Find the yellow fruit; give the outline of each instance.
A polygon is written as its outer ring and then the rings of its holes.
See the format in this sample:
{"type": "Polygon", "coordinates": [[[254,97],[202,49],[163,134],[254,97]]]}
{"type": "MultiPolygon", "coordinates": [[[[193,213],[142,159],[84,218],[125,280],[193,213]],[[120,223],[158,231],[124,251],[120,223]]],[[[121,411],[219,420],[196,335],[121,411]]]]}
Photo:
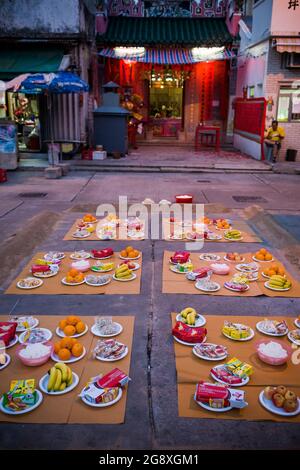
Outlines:
{"type": "Polygon", "coordinates": [[[85,329],[85,324],[81,321],[79,321],[76,325],[75,327],[77,332],[78,333],[82,333],[85,329]]]}
{"type": "Polygon", "coordinates": [[[64,328],[64,332],[66,336],[74,336],[72,335],[76,334],[76,328],[72,325],[68,325],[64,328]]]}
{"type": "Polygon", "coordinates": [[[65,361],[70,359],[71,357],[71,353],[68,349],[64,348],[60,349],[58,353],[58,358],[59,356],[60,360],[65,361]]]}
{"type": "Polygon", "coordinates": [[[72,355],[76,357],[82,356],[81,355],[83,352],[83,347],[80,343],[76,343],[72,348],[72,355]]]}

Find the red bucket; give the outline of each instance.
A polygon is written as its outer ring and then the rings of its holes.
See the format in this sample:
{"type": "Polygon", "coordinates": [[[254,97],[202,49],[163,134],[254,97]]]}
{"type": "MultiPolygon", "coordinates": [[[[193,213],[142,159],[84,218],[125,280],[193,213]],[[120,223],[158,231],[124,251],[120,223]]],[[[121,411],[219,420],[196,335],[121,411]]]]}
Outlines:
{"type": "Polygon", "coordinates": [[[175,195],[176,204],[177,203],[182,203],[180,204],[187,203],[192,203],[193,201],[193,195],[187,194],[182,194],[180,195],[175,195]]]}

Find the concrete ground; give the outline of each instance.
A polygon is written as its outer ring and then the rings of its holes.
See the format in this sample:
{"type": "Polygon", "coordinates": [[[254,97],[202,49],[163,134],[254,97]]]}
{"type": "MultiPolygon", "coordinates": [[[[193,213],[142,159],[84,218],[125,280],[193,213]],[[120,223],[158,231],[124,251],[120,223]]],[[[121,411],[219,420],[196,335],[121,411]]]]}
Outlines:
{"type": "MultiPolygon", "coordinates": [[[[139,202],[148,196],[157,201],[163,198],[173,200],[174,194],[188,192],[193,194],[197,203],[216,204],[212,209],[217,213],[221,205],[242,211],[245,207],[255,204],[261,207],[248,210],[251,226],[275,255],[279,256],[296,276],[300,276],[300,254],[296,239],[300,235],[299,176],[257,173],[243,174],[208,173],[204,175],[186,174],[137,174],[99,173],[76,171],[59,180],[45,180],[41,172],[9,172],[9,182],[0,186],[0,228],[2,236],[0,255],[2,263],[0,299],[0,313],[31,314],[86,314],[108,312],[113,315],[135,314],[135,328],[130,375],[132,380],[129,386],[125,422],[121,425],[34,425],[0,424],[1,449],[156,449],[300,449],[300,424],[241,421],[214,419],[205,420],[178,418],[176,376],[171,327],[170,312],[191,305],[201,312],[225,316],[231,314],[248,315],[297,316],[300,310],[300,299],[257,297],[248,299],[210,296],[166,295],[161,293],[162,254],[165,249],[182,248],[182,243],[145,240],[135,243],[144,254],[141,294],[128,296],[87,296],[3,295],[4,290],[36,250],[71,250],[76,248],[101,245],[102,242],[63,241],[63,235],[79,213],[96,210],[97,205],[104,202],[116,203],[119,195],[127,195],[129,202],[139,202]],[[27,197],[23,193],[47,193],[43,198],[27,197]]],[[[257,249],[257,244],[235,244],[235,250],[250,251],[257,249]]],[[[228,250],[228,245],[210,243],[210,251],[228,250]]],[[[113,242],[115,249],[123,247],[125,243],[113,242]]]]}

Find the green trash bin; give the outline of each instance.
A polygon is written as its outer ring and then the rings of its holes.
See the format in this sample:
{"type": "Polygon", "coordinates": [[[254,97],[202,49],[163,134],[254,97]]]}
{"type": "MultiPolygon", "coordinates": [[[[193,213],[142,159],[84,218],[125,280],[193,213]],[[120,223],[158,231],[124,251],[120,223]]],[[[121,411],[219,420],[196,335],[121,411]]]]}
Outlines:
{"type": "Polygon", "coordinates": [[[286,154],[286,161],[295,161],[296,159],[297,154],[297,150],[293,149],[287,149],[286,154]]]}

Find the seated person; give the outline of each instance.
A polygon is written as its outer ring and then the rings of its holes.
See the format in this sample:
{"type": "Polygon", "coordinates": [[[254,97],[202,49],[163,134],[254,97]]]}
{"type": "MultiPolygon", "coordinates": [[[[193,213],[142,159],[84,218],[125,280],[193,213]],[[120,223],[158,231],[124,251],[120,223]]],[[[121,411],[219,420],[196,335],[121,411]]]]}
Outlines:
{"type": "Polygon", "coordinates": [[[273,119],[272,123],[272,127],[269,128],[266,132],[264,141],[267,147],[267,153],[266,157],[268,161],[275,163],[279,153],[279,151],[281,147],[281,141],[283,140],[285,136],[285,132],[283,128],[278,126],[278,121],[273,119]]]}

